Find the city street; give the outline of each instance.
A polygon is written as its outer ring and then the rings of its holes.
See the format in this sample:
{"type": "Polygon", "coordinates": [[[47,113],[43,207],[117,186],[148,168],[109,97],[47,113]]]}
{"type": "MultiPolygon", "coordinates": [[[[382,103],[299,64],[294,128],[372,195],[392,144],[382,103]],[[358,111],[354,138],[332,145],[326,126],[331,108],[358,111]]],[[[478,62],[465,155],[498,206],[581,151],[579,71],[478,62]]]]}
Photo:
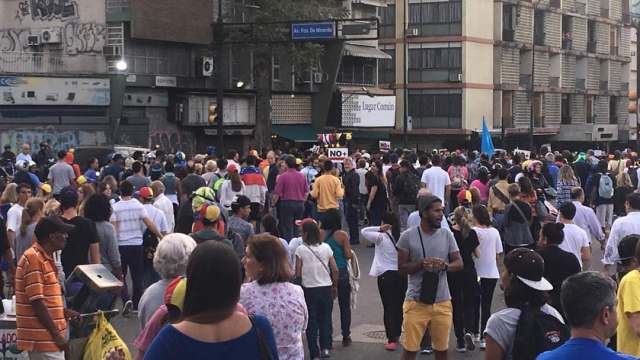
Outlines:
{"type": "MultiPolygon", "coordinates": [[[[332,353],[332,358],[337,359],[367,360],[400,359],[401,351],[391,352],[385,351],[382,345],[386,342],[382,320],[382,307],[377,287],[376,279],[368,275],[374,252],[374,248],[367,248],[364,243],[354,246],[360,262],[361,271],[360,290],[358,294],[357,308],[352,314],[352,334],[353,344],[345,349],[341,344],[339,312],[337,300],[334,305],[333,315],[334,333],[338,335],[334,339],[334,349],[332,353]]],[[[136,352],[132,344],[139,331],[139,323],[136,317],[126,318],[119,316],[112,320],[119,334],[127,343],[133,356],[136,352]]],[[[450,342],[449,359],[484,359],[484,353],[478,350],[462,354],[455,351],[455,339],[452,331],[450,342]]],[[[592,270],[601,270],[602,266],[600,261],[602,254],[597,242],[592,245],[593,251],[592,270]]],[[[493,303],[493,312],[504,308],[503,293],[498,287],[495,292],[493,303]]],[[[418,355],[422,359],[433,358],[433,355],[418,355]]]]}

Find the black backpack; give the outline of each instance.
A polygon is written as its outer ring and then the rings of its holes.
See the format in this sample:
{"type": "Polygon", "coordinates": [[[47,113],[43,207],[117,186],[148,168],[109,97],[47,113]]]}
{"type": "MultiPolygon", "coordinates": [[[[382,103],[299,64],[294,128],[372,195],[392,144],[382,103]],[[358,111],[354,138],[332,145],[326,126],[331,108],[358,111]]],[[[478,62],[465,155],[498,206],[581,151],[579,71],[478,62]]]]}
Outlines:
{"type": "Polygon", "coordinates": [[[552,315],[545,313],[538,308],[533,309],[526,305],[522,310],[517,326],[515,338],[512,353],[512,358],[519,360],[535,360],[538,355],[546,351],[552,350],[564,344],[570,337],[570,333],[568,327],[552,315]]]}

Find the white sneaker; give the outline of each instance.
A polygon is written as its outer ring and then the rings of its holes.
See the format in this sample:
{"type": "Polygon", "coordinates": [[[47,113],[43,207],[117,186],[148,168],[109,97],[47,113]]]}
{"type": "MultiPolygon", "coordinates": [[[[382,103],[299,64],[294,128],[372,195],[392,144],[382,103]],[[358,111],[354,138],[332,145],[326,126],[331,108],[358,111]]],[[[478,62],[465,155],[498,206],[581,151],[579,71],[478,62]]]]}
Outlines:
{"type": "Polygon", "coordinates": [[[485,350],[486,348],[486,343],[484,339],[481,339],[479,342],[479,346],[481,350],[485,350]]]}
{"type": "Polygon", "coordinates": [[[425,354],[429,355],[433,353],[433,348],[432,350],[431,346],[427,346],[429,347],[426,347],[420,351],[421,354],[425,354]]]}
{"type": "Polygon", "coordinates": [[[123,316],[128,316],[131,312],[133,308],[133,302],[130,300],[129,300],[125,302],[123,306],[122,313],[123,316]]]}

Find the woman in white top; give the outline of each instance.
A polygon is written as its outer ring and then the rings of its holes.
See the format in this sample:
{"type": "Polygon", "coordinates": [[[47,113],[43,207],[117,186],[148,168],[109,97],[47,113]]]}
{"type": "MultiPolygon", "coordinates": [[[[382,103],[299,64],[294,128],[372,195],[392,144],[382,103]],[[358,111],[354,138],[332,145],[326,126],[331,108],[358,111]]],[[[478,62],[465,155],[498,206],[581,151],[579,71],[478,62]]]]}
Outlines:
{"type": "MultiPolygon", "coordinates": [[[[475,312],[474,330],[480,325],[480,334],[483,334],[488,320],[491,314],[491,306],[493,295],[497,282],[500,277],[498,266],[500,262],[500,256],[503,252],[502,244],[499,232],[495,228],[491,227],[491,220],[486,206],[475,206],[472,210],[474,225],[473,229],[476,233],[479,241],[480,257],[474,259],[477,275],[480,280],[480,291],[479,302],[475,312]]],[[[487,346],[483,337],[480,341],[480,348],[483,349],[487,346]]]]}
{"type": "Polygon", "coordinates": [[[330,246],[321,242],[320,230],[315,220],[305,219],[302,225],[301,235],[304,242],[296,250],[295,254],[296,260],[296,277],[300,278],[303,289],[309,317],[306,334],[309,353],[312,359],[320,358],[321,352],[323,357],[329,357],[329,351],[332,342],[331,335],[331,321],[333,301],[337,295],[337,277],[338,271],[333,254],[330,246]],[[318,333],[320,346],[318,348],[318,333]]]}
{"type": "Polygon", "coordinates": [[[228,179],[224,180],[219,191],[219,197],[220,203],[228,212],[231,208],[231,203],[235,200],[238,195],[245,195],[245,186],[241,179],[236,167],[231,167],[231,169],[228,173],[228,179]]]}
{"type": "Polygon", "coordinates": [[[382,225],[363,228],[361,233],[364,238],[375,245],[374,257],[369,275],[377,277],[378,288],[383,306],[383,316],[386,335],[388,340],[385,349],[393,351],[397,348],[397,343],[401,334],[401,330],[403,319],[403,304],[407,286],[407,278],[398,272],[396,243],[400,236],[400,225],[398,219],[393,213],[387,212],[382,217],[382,225]]]}

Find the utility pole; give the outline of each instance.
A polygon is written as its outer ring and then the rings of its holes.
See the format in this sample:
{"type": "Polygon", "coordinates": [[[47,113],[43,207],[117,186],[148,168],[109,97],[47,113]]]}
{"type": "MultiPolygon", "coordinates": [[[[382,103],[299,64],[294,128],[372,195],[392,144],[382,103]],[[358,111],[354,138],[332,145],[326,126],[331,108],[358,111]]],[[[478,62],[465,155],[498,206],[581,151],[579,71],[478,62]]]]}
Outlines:
{"type": "Polygon", "coordinates": [[[535,81],[535,47],[536,39],[535,37],[536,33],[535,14],[537,6],[540,3],[537,1],[532,4],[532,15],[533,25],[532,32],[533,30],[532,54],[531,77],[530,96],[531,106],[531,110],[529,128],[529,150],[534,152],[534,124],[535,102],[534,104],[535,91],[534,87],[535,81]]]}
{"type": "Polygon", "coordinates": [[[403,24],[403,70],[403,98],[404,102],[403,121],[403,147],[407,149],[408,143],[408,107],[409,103],[408,98],[408,74],[407,67],[409,51],[408,50],[408,43],[407,39],[408,27],[408,23],[407,18],[408,14],[409,0],[404,0],[403,24]]]}
{"type": "Polygon", "coordinates": [[[217,152],[222,156],[224,149],[224,125],[223,121],[224,117],[224,111],[223,107],[224,97],[224,35],[223,8],[223,0],[218,0],[218,8],[217,19],[214,28],[214,35],[216,50],[215,56],[216,75],[216,105],[217,115],[216,124],[218,141],[217,142],[217,152]]]}

